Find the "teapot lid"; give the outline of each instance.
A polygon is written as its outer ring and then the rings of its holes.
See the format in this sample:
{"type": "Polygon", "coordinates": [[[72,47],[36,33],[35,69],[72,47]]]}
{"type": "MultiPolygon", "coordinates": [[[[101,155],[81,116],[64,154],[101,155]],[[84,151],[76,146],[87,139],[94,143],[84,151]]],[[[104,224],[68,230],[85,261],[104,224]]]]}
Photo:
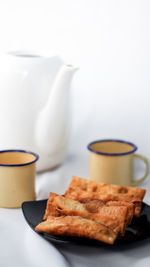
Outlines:
{"type": "Polygon", "coordinates": [[[20,58],[33,59],[39,59],[43,58],[58,57],[59,59],[59,55],[57,55],[54,51],[46,50],[15,50],[13,51],[8,51],[4,53],[7,55],[12,56],[20,58]]]}

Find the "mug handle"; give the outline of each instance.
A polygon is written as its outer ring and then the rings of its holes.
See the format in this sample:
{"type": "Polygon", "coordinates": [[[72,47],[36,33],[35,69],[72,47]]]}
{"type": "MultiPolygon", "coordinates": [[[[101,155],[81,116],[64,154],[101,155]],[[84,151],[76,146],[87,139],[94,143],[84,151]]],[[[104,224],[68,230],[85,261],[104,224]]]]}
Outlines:
{"type": "Polygon", "coordinates": [[[146,166],[146,168],[144,176],[136,181],[135,182],[132,178],[131,185],[138,185],[144,181],[148,175],[149,171],[149,162],[147,158],[141,155],[137,154],[133,154],[133,159],[138,159],[144,161],[144,162],[146,166]]]}

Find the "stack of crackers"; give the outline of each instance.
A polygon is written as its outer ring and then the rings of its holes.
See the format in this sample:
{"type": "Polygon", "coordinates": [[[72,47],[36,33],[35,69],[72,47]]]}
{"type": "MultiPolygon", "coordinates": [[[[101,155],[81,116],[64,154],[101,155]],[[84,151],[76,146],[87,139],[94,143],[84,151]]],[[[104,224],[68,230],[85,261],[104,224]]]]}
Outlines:
{"type": "Polygon", "coordinates": [[[146,191],[144,189],[100,183],[93,181],[77,177],[74,176],[65,194],[61,196],[55,193],[50,193],[44,217],[42,222],[36,226],[35,230],[44,233],[60,236],[72,236],[83,237],[93,239],[110,244],[113,244],[118,236],[124,236],[126,227],[131,224],[133,216],[139,217],[141,212],[142,202],[146,191]]]}

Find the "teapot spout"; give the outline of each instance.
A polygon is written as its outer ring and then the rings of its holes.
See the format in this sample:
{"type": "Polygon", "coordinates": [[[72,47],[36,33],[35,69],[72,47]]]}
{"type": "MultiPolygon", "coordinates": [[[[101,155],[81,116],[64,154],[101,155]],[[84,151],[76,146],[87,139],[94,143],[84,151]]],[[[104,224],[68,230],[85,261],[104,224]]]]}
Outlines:
{"type": "Polygon", "coordinates": [[[65,65],[61,67],[61,68],[57,76],[53,86],[46,104],[44,108],[40,112],[36,124],[36,145],[38,146],[39,150],[45,153],[49,150],[49,145],[51,145],[51,154],[55,153],[55,151],[59,151],[62,146],[62,150],[66,146],[66,142],[68,142],[69,134],[69,124],[68,120],[69,112],[69,88],[73,75],[78,68],[71,65],[65,65]]]}

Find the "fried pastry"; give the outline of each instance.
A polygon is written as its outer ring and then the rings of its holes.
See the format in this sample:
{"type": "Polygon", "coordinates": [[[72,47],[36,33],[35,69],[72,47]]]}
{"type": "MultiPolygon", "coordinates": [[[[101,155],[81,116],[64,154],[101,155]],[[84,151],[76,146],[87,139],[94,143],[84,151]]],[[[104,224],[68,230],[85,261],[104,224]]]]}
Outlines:
{"type": "Polygon", "coordinates": [[[45,220],[35,227],[35,230],[44,233],[61,236],[69,236],[84,237],[97,240],[103,242],[110,244],[114,243],[118,235],[124,235],[126,226],[132,222],[133,215],[138,217],[141,211],[142,201],[146,192],[144,189],[100,183],[93,181],[77,177],[73,177],[71,182],[67,190],[63,196],[54,193],[50,193],[43,220],[45,220]]]}
{"type": "Polygon", "coordinates": [[[44,220],[45,220],[50,216],[52,216],[57,217],[61,215],[59,211],[58,210],[57,208],[56,210],[56,206],[54,202],[55,198],[57,195],[58,194],[54,193],[50,192],[49,196],[49,200],[48,198],[45,212],[43,219],[44,220]]]}
{"type": "Polygon", "coordinates": [[[71,184],[70,182],[69,188],[78,188],[78,186],[81,190],[91,192],[97,192],[101,194],[112,194],[131,195],[133,196],[134,194],[134,198],[138,198],[142,201],[145,194],[145,190],[140,188],[116,185],[101,183],[95,181],[73,176],[72,179],[71,184]]]}
{"type": "Polygon", "coordinates": [[[116,195],[108,194],[102,195],[97,192],[89,192],[83,191],[79,189],[76,189],[75,191],[71,189],[68,189],[65,194],[64,196],[68,198],[75,199],[75,200],[84,199],[88,198],[93,199],[97,199],[108,202],[109,201],[113,201],[117,202],[120,201],[131,203],[135,206],[133,206],[134,216],[138,217],[139,215],[140,217],[141,207],[141,201],[138,199],[133,199],[132,197],[128,196],[116,195]]]}
{"type": "Polygon", "coordinates": [[[105,225],[109,227],[117,233],[119,233],[123,236],[125,232],[127,214],[128,210],[127,207],[121,206],[111,206],[101,205],[100,201],[96,201],[96,203],[91,202],[87,202],[81,203],[78,201],[68,199],[62,196],[60,196],[54,193],[50,193],[49,199],[47,205],[46,211],[43,219],[47,219],[49,216],[53,216],[53,210],[54,210],[58,211],[56,216],[68,215],[76,216],[80,216],[84,218],[91,219],[105,225]]]}
{"type": "Polygon", "coordinates": [[[103,225],[92,220],[83,218],[79,216],[67,216],[53,217],[54,216],[50,217],[45,221],[36,226],[34,230],[44,233],[61,236],[72,236],[88,238],[93,239],[109,244],[113,244],[117,237],[117,234],[109,228],[103,225]]]}
{"type": "Polygon", "coordinates": [[[104,206],[114,207],[112,206],[126,207],[127,209],[126,222],[126,226],[130,224],[132,220],[134,212],[134,207],[133,203],[131,203],[124,201],[106,201],[98,199],[82,198],[80,199],[77,200],[81,203],[84,203],[89,211],[91,210],[89,209],[97,209],[97,207],[101,206],[99,205],[103,206],[106,205],[104,206]]]}
{"type": "Polygon", "coordinates": [[[100,183],[93,181],[77,177],[74,176],[65,194],[66,197],[74,199],[89,198],[94,199],[98,199],[106,201],[124,201],[132,203],[135,205],[134,214],[137,218],[140,214],[141,208],[141,202],[143,199],[146,191],[143,189],[138,188],[115,185],[100,183]]]}

